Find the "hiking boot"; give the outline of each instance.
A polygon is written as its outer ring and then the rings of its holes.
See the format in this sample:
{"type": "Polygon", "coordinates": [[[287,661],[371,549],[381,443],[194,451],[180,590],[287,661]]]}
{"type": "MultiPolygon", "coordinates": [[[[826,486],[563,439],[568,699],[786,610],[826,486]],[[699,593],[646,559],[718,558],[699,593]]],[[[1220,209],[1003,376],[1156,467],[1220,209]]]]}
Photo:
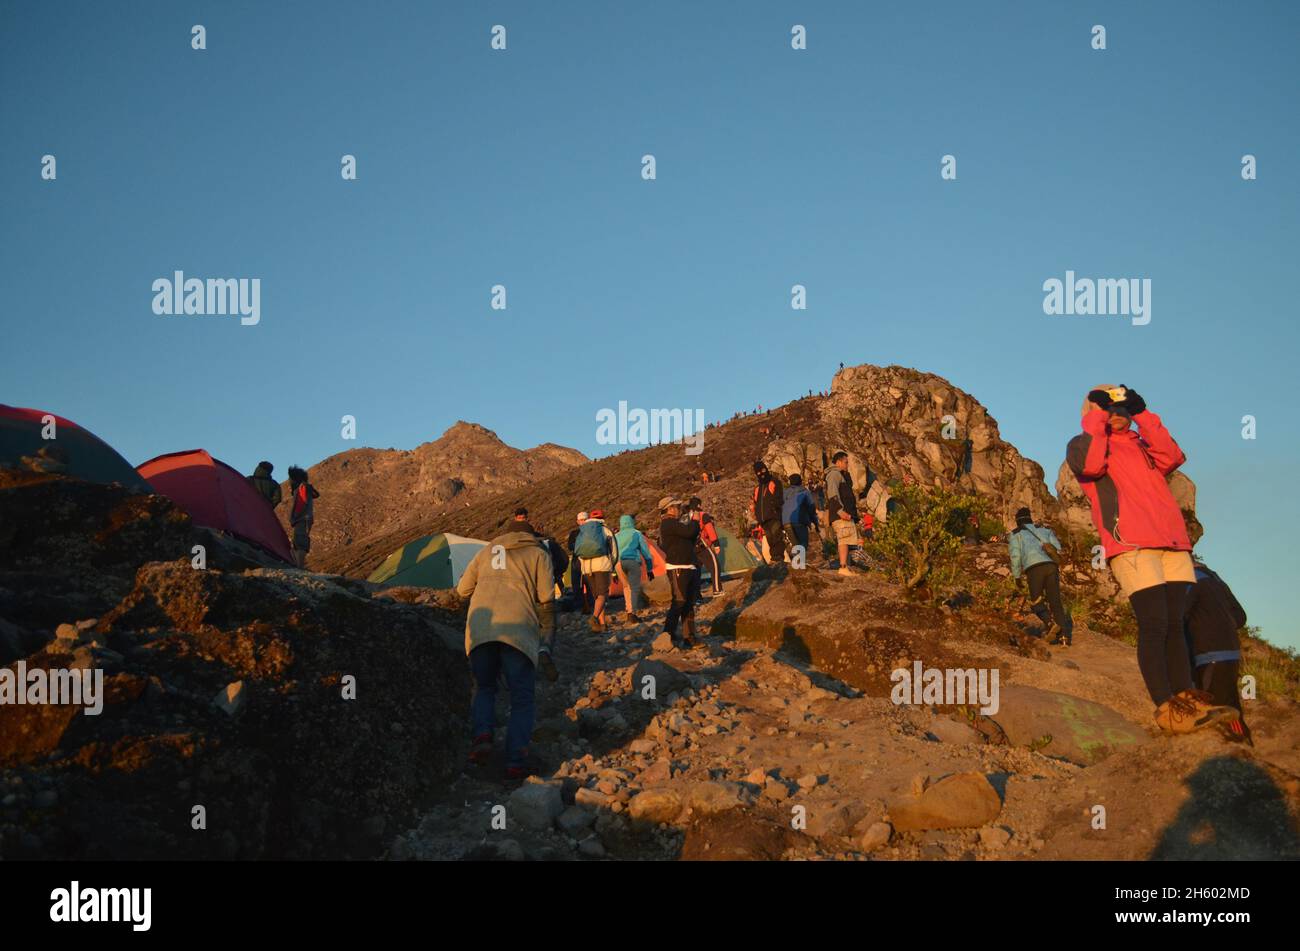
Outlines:
{"type": "Polygon", "coordinates": [[[1195,709],[1187,703],[1179,696],[1173,696],[1158,706],[1154,715],[1155,725],[1164,733],[1172,735],[1188,734],[1195,731],[1195,709]]]}
{"type": "Polygon", "coordinates": [[[604,624],[594,615],[590,617],[589,624],[591,630],[595,632],[603,632],[605,628],[604,624]]]}
{"type": "Polygon", "coordinates": [[[847,566],[843,566],[837,569],[837,574],[843,576],[852,576],[853,572],[847,566]]]}
{"type": "Polygon", "coordinates": [[[473,738],[468,756],[468,764],[474,766],[481,766],[487,763],[490,758],[493,747],[492,734],[482,734],[473,738]]]}
{"type": "Polygon", "coordinates": [[[1236,720],[1240,717],[1240,711],[1233,707],[1215,704],[1212,696],[1205,691],[1197,690],[1188,690],[1176,695],[1194,710],[1195,716],[1193,729],[1198,730],[1214,724],[1227,721],[1236,720]]]}
{"type": "Polygon", "coordinates": [[[555,682],[558,678],[559,674],[549,651],[540,651],[538,655],[538,668],[546,679],[550,682],[555,682]]]}

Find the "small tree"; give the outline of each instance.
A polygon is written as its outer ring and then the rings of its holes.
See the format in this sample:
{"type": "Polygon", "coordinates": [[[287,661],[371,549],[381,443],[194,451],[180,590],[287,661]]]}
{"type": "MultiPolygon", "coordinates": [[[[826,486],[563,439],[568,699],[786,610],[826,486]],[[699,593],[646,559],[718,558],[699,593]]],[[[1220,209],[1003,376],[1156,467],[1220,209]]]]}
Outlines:
{"type": "Polygon", "coordinates": [[[935,588],[950,584],[955,580],[965,524],[970,517],[980,518],[987,509],[987,502],[979,497],[955,493],[942,489],[908,485],[900,487],[892,494],[897,506],[884,523],[876,528],[873,539],[866,547],[889,579],[901,584],[908,590],[915,590],[926,583],[935,588]]]}

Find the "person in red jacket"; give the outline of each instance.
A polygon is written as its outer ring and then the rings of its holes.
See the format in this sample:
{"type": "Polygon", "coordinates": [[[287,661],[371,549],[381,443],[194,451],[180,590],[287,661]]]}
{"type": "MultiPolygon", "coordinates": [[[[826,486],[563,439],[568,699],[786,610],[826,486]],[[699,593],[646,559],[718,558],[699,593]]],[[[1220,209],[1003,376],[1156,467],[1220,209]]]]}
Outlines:
{"type": "Polygon", "coordinates": [[[1207,693],[1194,689],[1183,625],[1188,592],[1195,581],[1190,542],[1182,514],[1168,486],[1167,477],[1186,461],[1184,454],[1158,417],[1136,392],[1124,386],[1102,386],[1089,391],[1082,409],[1082,431],[1067,446],[1067,461],[1091,507],[1091,512],[1110,570],[1132,606],[1138,626],[1138,663],[1147,689],[1156,706],[1155,723],[1166,733],[1187,733],[1237,716],[1237,710],[1214,704],[1207,693]]]}

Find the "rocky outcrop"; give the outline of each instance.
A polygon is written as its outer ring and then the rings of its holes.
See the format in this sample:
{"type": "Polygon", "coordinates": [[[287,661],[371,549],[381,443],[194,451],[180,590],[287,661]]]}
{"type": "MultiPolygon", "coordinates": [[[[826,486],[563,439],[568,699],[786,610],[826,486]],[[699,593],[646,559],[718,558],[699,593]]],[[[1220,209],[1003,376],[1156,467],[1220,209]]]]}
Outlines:
{"type": "MultiPolygon", "coordinates": [[[[830,396],[818,406],[823,430],[830,437],[823,445],[810,447],[812,457],[844,448],[884,479],[971,491],[994,501],[994,516],[1009,522],[1017,508],[1028,505],[1037,515],[1054,514],[1055,503],[1045,487],[1043,468],[1000,437],[997,422],[975,398],[937,375],[896,366],[880,367],[868,365],[843,368],[833,379],[830,396]],[[970,440],[969,472],[965,471],[966,440],[970,440]]],[[[860,470],[854,473],[854,485],[859,485],[860,470]]]]}
{"type": "Polygon", "coordinates": [[[364,584],[288,569],[259,567],[224,549],[222,539],[196,529],[167,499],[48,475],[0,482],[0,625],[10,671],[86,671],[102,680],[102,712],[86,714],[89,705],[38,703],[0,706],[0,856],[7,858],[146,859],[155,858],[338,858],[371,856],[436,793],[461,762],[468,691],[463,653],[440,635],[444,622],[460,623],[436,607],[370,597],[364,584]],[[210,549],[206,568],[195,568],[191,553],[195,543],[210,549]]]}
{"type": "MultiPolygon", "coordinates": [[[[462,507],[475,498],[522,486],[590,461],[579,451],[547,443],[525,451],[510,447],[493,432],[479,425],[460,421],[448,429],[441,437],[411,450],[356,448],[331,456],[310,468],[311,481],[322,495],[315,503],[312,564],[330,565],[332,554],[366,537],[390,533],[438,509],[453,505],[462,507]]],[[[288,503],[277,510],[287,527],[288,503]]]]}

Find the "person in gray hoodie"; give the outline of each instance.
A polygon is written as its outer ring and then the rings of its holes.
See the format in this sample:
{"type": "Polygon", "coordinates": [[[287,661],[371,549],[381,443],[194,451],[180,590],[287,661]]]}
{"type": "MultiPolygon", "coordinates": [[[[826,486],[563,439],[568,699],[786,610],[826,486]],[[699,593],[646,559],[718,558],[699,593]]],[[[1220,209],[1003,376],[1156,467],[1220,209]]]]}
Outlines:
{"type": "Polygon", "coordinates": [[[551,557],[531,531],[513,530],[496,537],[473,557],[456,588],[461,597],[469,599],[464,645],[473,677],[471,763],[485,764],[492,750],[498,678],[504,675],[510,696],[510,711],[507,729],[507,781],[521,779],[529,773],[528,754],[535,718],[535,674],[539,667],[552,682],[558,676],[550,656],[554,635],[554,588],[551,557]]]}
{"type": "Polygon", "coordinates": [[[1059,628],[1059,638],[1068,647],[1072,642],[1072,617],[1064,607],[1061,596],[1058,565],[1047,550],[1047,545],[1058,553],[1062,544],[1050,528],[1035,525],[1029,508],[1023,507],[1016,512],[1017,528],[1008,534],[1008,540],[1012,577],[1018,582],[1023,572],[1027,579],[1031,609],[1044,625],[1044,637],[1049,633],[1053,618],[1059,628]]]}

